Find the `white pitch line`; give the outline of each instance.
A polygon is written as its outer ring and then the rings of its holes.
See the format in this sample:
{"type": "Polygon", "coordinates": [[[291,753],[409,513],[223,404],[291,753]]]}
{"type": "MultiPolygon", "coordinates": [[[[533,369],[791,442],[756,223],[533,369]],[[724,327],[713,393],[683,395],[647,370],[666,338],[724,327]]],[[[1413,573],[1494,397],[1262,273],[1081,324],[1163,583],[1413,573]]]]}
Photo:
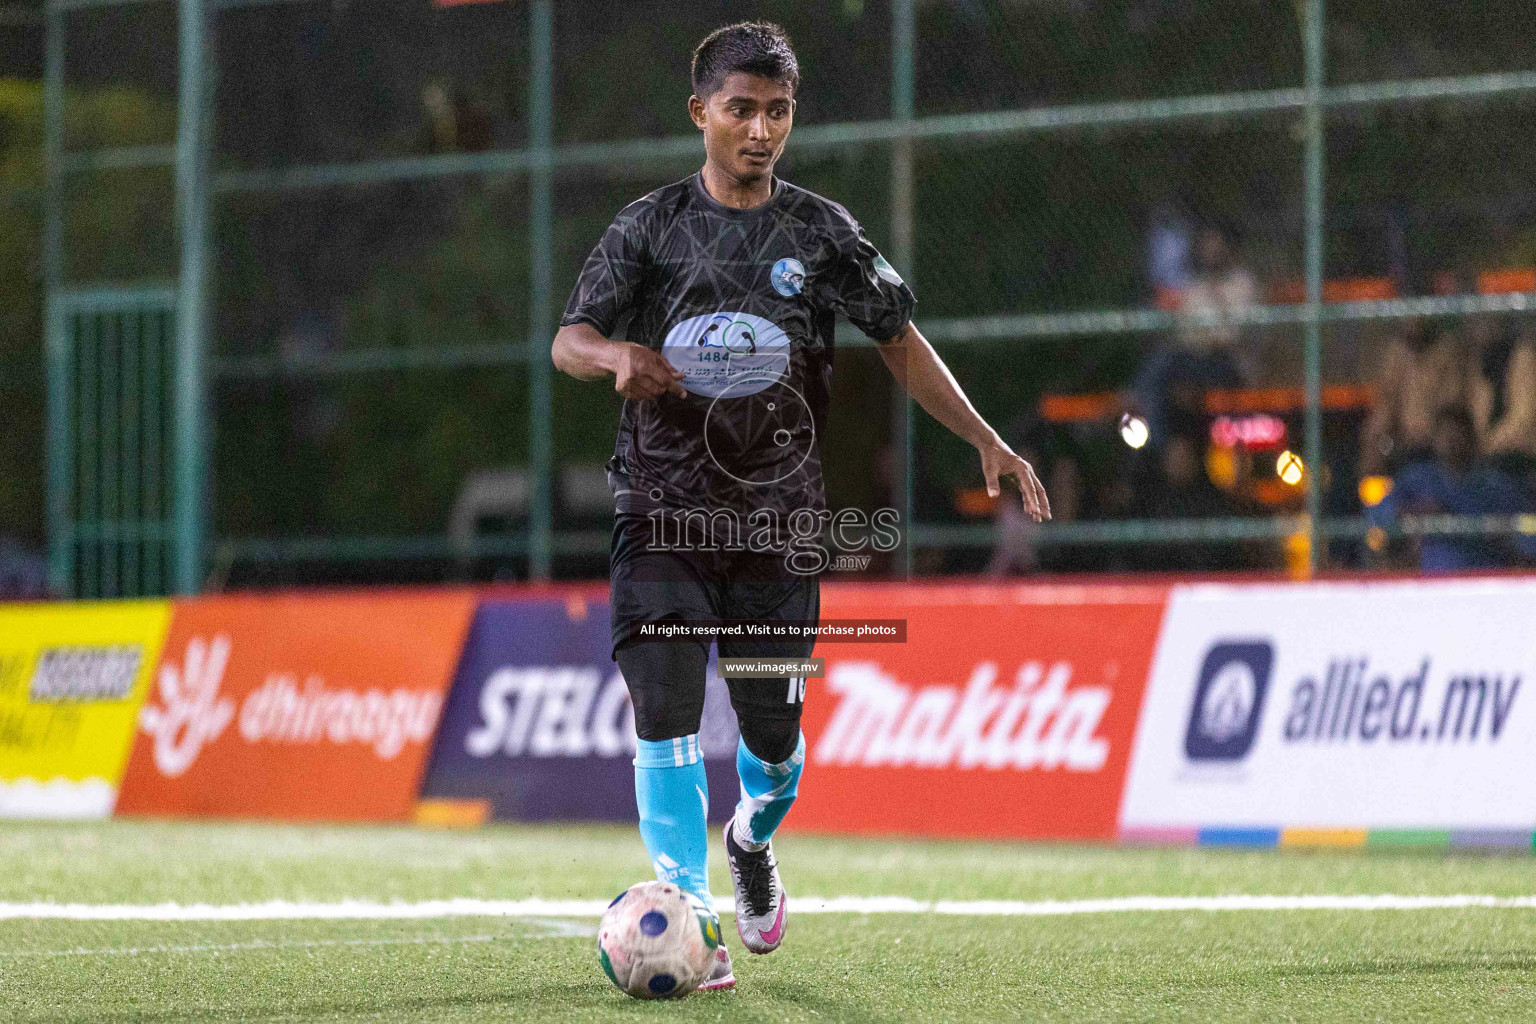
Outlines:
{"type": "Polygon", "coordinates": [[[528,934],[473,935],[465,936],[424,936],[383,939],[298,940],[276,942],[259,940],[241,943],[88,948],[0,951],[0,959],[115,955],[138,956],[144,955],[213,952],[280,951],[295,949],[476,944],[499,942],[515,942],[527,939],[596,937],[596,927],[576,924],[566,919],[536,919],[528,919],[541,928],[528,934]]]}
{"type": "MultiPolygon", "coordinates": [[[[970,916],[1052,916],[1148,912],[1441,910],[1475,908],[1536,909],[1536,896],[1502,897],[1483,895],[1412,896],[1394,895],[1320,895],[1298,896],[1231,895],[1206,897],[1131,896],[1115,898],[1057,901],[949,900],[927,901],[903,897],[791,897],[791,910],[798,914],[928,914],[970,916]]],[[[356,900],[322,903],[279,901],[226,905],[161,903],[152,905],[21,903],[0,903],[0,920],[47,919],[78,921],[159,921],[390,920],[471,917],[535,918],[588,918],[601,916],[607,900],[493,900],[460,898],[409,903],[356,900]]],[[[722,913],[734,913],[730,900],[718,899],[722,913]]]]}
{"type": "Polygon", "coordinates": [[[0,903],[0,919],[55,919],[81,921],[155,921],[178,922],[207,921],[343,920],[403,920],[469,917],[552,918],[599,917],[609,902],[605,900],[493,900],[459,898],[408,903],[347,900],[332,903],[273,901],[260,903],[223,905],[166,903],[145,905],[107,904],[0,903]]]}
{"type": "Polygon", "coordinates": [[[1500,897],[1476,895],[1427,896],[1365,895],[1266,896],[1261,895],[1234,895],[1218,897],[1169,897],[1147,896],[1065,901],[1020,902],[1012,901],[938,901],[931,906],[932,913],[969,916],[1056,916],[1131,912],[1314,911],[1356,910],[1360,911],[1462,909],[1470,908],[1525,909],[1536,908],[1536,897],[1500,897]]]}
{"type": "Polygon", "coordinates": [[[370,947],[381,946],[465,944],[507,941],[514,936],[477,936],[454,937],[420,937],[400,939],[350,940],[323,940],[278,942],[258,941],[222,944],[172,945],[129,947],[79,948],[56,950],[30,950],[0,951],[0,958],[19,958],[117,955],[137,956],[159,954],[217,952],[267,951],[337,947],[370,947]]]}
{"type": "Polygon", "coordinates": [[[57,949],[0,951],[0,959],[123,955],[128,956],[211,952],[282,951],[297,949],[445,945],[519,942],[528,939],[589,938],[597,936],[597,927],[558,918],[529,918],[523,920],[537,927],[533,932],[513,934],[453,936],[419,936],[402,938],[269,941],[257,940],[239,943],[57,949]]]}

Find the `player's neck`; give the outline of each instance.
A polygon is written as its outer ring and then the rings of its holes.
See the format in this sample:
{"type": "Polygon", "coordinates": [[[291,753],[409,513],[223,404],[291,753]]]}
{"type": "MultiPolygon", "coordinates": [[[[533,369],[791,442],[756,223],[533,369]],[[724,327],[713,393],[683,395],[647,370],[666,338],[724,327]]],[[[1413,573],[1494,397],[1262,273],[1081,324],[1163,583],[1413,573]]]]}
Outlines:
{"type": "Polygon", "coordinates": [[[743,181],[718,168],[707,160],[702,170],[702,180],[709,195],[722,205],[736,209],[750,209],[768,202],[772,198],[773,180],[771,172],[750,181],[743,181]]]}

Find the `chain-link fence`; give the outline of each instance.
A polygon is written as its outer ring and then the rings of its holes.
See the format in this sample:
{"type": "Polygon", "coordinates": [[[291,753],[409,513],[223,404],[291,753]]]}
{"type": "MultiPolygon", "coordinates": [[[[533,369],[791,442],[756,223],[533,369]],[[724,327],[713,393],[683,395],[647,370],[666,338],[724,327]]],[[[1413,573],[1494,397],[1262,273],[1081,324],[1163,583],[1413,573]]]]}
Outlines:
{"type": "MultiPolygon", "coordinates": [[[[56,297],[186,276],[188,257],[207,265],[205,308],[180,313],[209,359],[181,385],[206,388],[205,417],[187,405],[178,444],[207,445],[207,459],[165,468],[200,476],[166,520],[198,582],[242,584],[602,575],[612,514],[601,473],[617,424],[617,395],[552,373],[547,352],[559,309],[585,254],[624,203],[697,169],[703,149],[685,115],[691,47],[718,24],[761,16],[785,25],[804,75],[782,177],[846,204],[916,289],[919,320],[981,412],[1041,468],[1059,516],[1038,529],[985,495],[975,454],[902,399],[872,349],[840,330],[832,420],[820,438],[834,506],[899,508],[909,544],[867,572],[1292,569],[1414,563],[1446,548],[1469,564],[1518,564],[1530,493],[1521,440],[1440,472],[1453,485],[1498,463],[1497,497],[1391,488],[1413,466],[1434,467],[1444,405],[1466,406],[1478,444],[1524,399],[1508,353],[1534,343],[1508,315],[1536,297],[1529,124],[1536,87],[1535,13],[1426,3],[1219,0],[833,0],[828,4],[338,1],[172,4],[66,0],[48,5],[53,158],[45,261],[56,297]],[[206,255],[170,217],[179,140],[182,182],[207,185],[206,255]],[[1461,381],[1435,402],[1415,391],[1451,353],[1461,381]],[[138,104],[132,119],[93,114],[106,96],[138,104]],[[194,61],[207,105],[191,112],[184,101],[194,61]],[[200,51],[188,52],[188,7],[201,9],[200,51]],[[186,139],[204,124],[203,168],[186,139]]],[[[81,594],[125,587],[58,568],[84,536],[129,538],[122,509],[82,505],[75,441],[105,407],[82,400],[54,404],[51,528],[58,585],[81,594]]]]}

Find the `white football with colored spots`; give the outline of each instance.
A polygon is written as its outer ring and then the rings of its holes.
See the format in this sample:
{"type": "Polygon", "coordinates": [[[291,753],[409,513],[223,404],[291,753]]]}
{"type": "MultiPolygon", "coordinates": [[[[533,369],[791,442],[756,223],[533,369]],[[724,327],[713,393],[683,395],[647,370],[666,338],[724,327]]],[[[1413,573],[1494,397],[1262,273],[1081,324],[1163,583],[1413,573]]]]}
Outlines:
{"type": "Polygon", "coordinates": [[[675,998],[690,993],[710,974],[721,939],[718,917],[697,898],[672,884],[654,881],[636,884],[617,897],[606,910],[599,927],[598,948],[600,962],[612,983],[633,997],[644,999],[675,998]]]}

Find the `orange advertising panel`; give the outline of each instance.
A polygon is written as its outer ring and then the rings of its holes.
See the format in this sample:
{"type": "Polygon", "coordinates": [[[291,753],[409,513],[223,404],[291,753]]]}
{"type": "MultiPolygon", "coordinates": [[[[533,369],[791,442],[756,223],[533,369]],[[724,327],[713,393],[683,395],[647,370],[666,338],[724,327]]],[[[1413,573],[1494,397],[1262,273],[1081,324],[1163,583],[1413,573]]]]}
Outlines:
{"type": "Polygon", "coordinates": [[[828,586],[823,588],[822,619],[907,619],[906,643],[818,644],[815,654],[826,659],[826,675],[805,703],[806,775],[786,827],[810,831],[982,837],[1112,839],[1141,701],[1166,602],[1167,587],[1134,586],[1045,587],[988,585],[828,586]]]}
{"type": "Polygon", "coordinates": [[[118,814],[185,815],[344,820],[401,820],[409,817],[475,603],[472,592],[388,592],[310,596],[285,593],[177,601],[158,670],[138,718],[137,734],[117,804],[118,814]]]}

